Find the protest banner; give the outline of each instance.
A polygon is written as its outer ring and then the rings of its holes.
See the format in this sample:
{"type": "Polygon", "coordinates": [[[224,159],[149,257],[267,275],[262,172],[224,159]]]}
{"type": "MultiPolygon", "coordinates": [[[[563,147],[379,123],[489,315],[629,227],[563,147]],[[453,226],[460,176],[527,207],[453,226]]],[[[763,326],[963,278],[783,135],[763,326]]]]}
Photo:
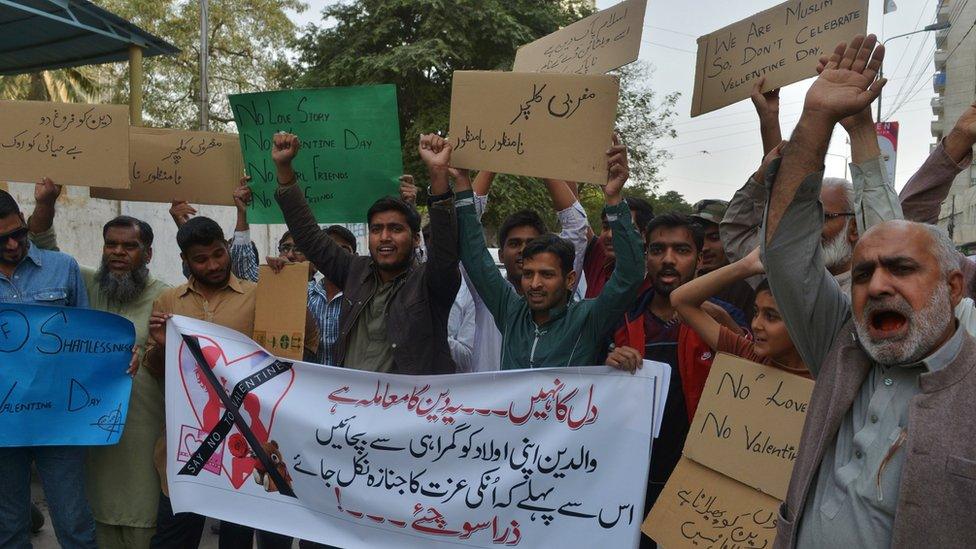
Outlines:
{"type": "Polygon", "coordinates": [[[303,262],[285,265],[281,272],[276,274],[268,265],[260,265],[256,297],[254,331],[254,340],[269,352],[281,357],[301,360],[303,356],[308,297],[308,287],[309,263],[303,262]]]}
{"type": "Polygon", "coordinates": [[[394,85],[379,85],[265,92],[228,96],[238,129],[245,172],[250,176],[254,199],[248,211],[249,221],[253,223],[284,223],[283,216],[274,199],[274,193],[278,185],[275,167],[271,156],[274,134],[281,131],[295,134],[301,139],[301,148],[293,164],[300,185],[317,221],[330,223],[347,222],[365,222],[366,210],[379,197],[398,194],[398,179],[403,172],[396,89],[394,85]]]}
{"type": "Polygon", "coordinates": [[[450,141],[453,146],[452,166],[534,177],[541,177],[602,185],[607,183],[607,150],[610,146],[616,113],[619,85],[617,77],[601,75],[575,75],[478,71],[456,71],[454,75],[451,108],[450,141]]]}
{"type": "Polygon", "coordinates": [[[899,122],[894,121],[892,122],[880,122],[876,123],[876,131],[884,165],[888,175],[888,180],[892,186],[894,185],[896,170],[899,122]]]}
{"type": "Polygon", "coordinates": [[[532,547],[637,547],[655,410],[670,373],[666,365],[650,362],[635,376],[605,367],[561,368],[435,376],[383,374],[288,361],[272,356],[248,338],[229,329],[185,317],[174,317],[168,324],[166,401],[168,484],[174,512],[190,511],[266,530],[346,548],[427,548],[511,546],[532,547]]]}
{"type": "Polygon", "coordinates": [[[234,206],[232,194],[243,174],[238,137],[233,134],[136,127],[131,127],[129,133],[130,142],[129,151],[129,189],[112,189],[92,188],[90,194],[93,198],[130,201],[168,203],[175,199],[197,204],[234,206]]]}
{"type": "Polygon", "coordinates": [[[0,447],[63,445],[109,445],[118,443],[125,424],[132,381],[126,372],[130,363],[135,335],[134,325],[125,318],[109,313],[85,309],[8,303],[0,303],[0,447]]]}
{"type": "Polygon", "coordinates": [[[647,0],[627,0],[614,6],[591,15],[546,36],[520,47],[517,51],[513,67],[513,72],[548,72],[570,74],[602,74],[618,68],[637,60],[639,53],[647,0]]]}
{"type": "Polygon", "coordinates": [[[867,32],[868,0],[789,0],[783,3],[704,36],[698,38],[698,51],[691,117],[699,116],[750,97],[755,81],[766,76],[763,92],[816,76],[816,69],[820,55],[830,55],[838,43],[867,32]]]}
{"type": "Polygon", "coordinates": [[[656,541],[661,547],[672,548],[682,547],[704,549],[773,547],[776,532],[778,508],[780,501],[699,464],[686,457],[682,457],[643,525],[643,532],[656,541]]]}
{"type": "Polygon", "coordinates": [[[48,176],[58,184],[118,188],[128,188],[128,107],[123,105],[105,105],[24,101],[0,101],[0,177],[10,181],[35,183],[48,176]]]}
{"type": "Polygon", "coordinates": [[[683,454],[701,464],[779,499],[785,498],[814,382],[786,371],[757,364],[725,354],[719,354],[713,364],[685,444],[683,454]]]}
{"type": "Polygon", "coordinates": [[[720,352],[713,362],[683,450],[683,456],[642,526],[643,532],[665,547],[757,547],[772,546],[779,502],[785,498],[797,451],[814,382],[776,368],[757,364],[720,352]]]}

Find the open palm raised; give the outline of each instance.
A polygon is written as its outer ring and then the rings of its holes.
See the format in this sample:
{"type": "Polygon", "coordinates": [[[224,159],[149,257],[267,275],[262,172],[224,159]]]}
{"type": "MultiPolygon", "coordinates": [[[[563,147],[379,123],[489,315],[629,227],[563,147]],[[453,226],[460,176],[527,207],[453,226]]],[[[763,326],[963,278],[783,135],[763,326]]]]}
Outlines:
{"type": "Polygon", "coordinates": [[[884,45],[877,45],[877,39],[875,35],[862,36],[858,35],[849,44],[843,43],[838,45],[820,75],[808,91],[805,100],[805,111],[824,116],[835,122],[859,112],[869,106],[878,96],[887,80],[876,80],[884,55],[884,45]]]}

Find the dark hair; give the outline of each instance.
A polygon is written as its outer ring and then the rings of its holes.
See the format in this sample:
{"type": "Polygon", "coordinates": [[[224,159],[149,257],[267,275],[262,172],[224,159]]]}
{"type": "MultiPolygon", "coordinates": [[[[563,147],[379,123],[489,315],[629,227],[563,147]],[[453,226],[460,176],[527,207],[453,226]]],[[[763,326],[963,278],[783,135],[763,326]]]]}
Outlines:
{"type": "Polygon", "coordinates": [[[625,197],[625,200],[630,210],[635,213],[636,226],[639,231],[643,231],[654,217],[653,207],[649,202],[641,198],[635,197],[625,197]]]}
{"type": "Polygon", "coordinates": [[[646,226],[644,233],[646,242],[650,237],[651,233],[659,228],[685,228],[691,235],[696,247],[697,251],[701,252],[704,242],[704,237],[702,228],[688,215],[675,212],[668,212],[654,217],[646,226]]]}
{"type": "Polygon", "coordinates": [[[285,233],[280,237],[279,242],[279,246],[284,243],[284,241],[290,238],[292,238],[290,231],[285,231],[285,233]]]}
{"type": "Polygon", "coordinates": [[[758,294],[761,292],[767,292],[772,293],[768,279],[769,278],[765,278],[756,286],[754,294],[758,294]]]}
{"type": "Polygon", "coordinates": [[[17,214],[21,213],[19,206],[13,197],[7,191],[0,190],[0,217],[6,217],[12,214],[17,214]]]}
{"type": "Polygon", "coordinates": [[[181,251],[185,253],[190,246],[199,245],[212,245],[215,241],[226,242],[222,228],[213,220],[209,218],[200,216],[202,217],[193,217],[180,227],[177,233],[177,244],[181,251]]]}
{"type": "Polygon", "coordinates": [[[324,230],[326,235],[338,237],[340,239],[348,243],[352,248],[353,253],[356,253],[357,245],[357,241],[353,233],[347,228],[341,225],[331,225],[324,230]]]}
{"type": "Polygon", "coordinates": [[[559,259],[563,276],[567,275],[574,269],[575,251],[574,246],[568,241],[556,235],[549,233],[546,233],[534,239],[527,244],[523,250],[522,254],[523,260],[528,259],[542,253],[553,253],[559,259]]]}
{"type": "Polygon", "coordinates": [[[153,244],[154,236],[153,230],[149,224],[139,219],[130,216],[120,215],[109,221],[103,227],[103,240],[110,228],[118,227],[123,228],[134,228],[138,230],[139,234],[139,239],[146,249],[150,248],[153,244]]]}
{"type": "Polygon", "coordinates": [[[421,219],[415,208],[402,200],[391,196],[387,196],[379,199],[370,207],[367,213],[367,226],[371,223],[372,218],[377,214],[389,211],[396,211],[401,213],[406,217],[409,228],[415,234],[420,232],[421,224],[421,219]]]}
{"type": "Polygon", "coordinates": [[[532,210],[525,209],[516,212],[506,218],[501,225],[498,232],[498,247],[504,247],[509,233],[514,229],[518,227],[530,227],[534,229],[542,235],[547,234],[547,228],[538,213],[532,210]]]}

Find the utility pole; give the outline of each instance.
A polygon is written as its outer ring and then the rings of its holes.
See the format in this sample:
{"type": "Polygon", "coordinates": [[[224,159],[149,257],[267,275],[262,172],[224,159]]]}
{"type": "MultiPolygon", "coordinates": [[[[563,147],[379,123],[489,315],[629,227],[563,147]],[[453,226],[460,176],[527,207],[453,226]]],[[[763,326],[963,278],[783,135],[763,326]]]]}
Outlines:
{"type": "Polygon", "coordinates": [[[199,102],[200,116],[200,129],[203,131],[208,131],[209,123],[209,103],[208,80],[208,53],[209,49],[208,40],[208,0],[200,0],[200,84],[199,88],[200,92],[199,102]]]}
{"type": "Polygon", "coordinates": [[[951,208],[951,212],[950,219],[948,225],[948,234],[950,239],[954,239],[954,228],[955,224],[954,220],[955,214],[955,193],[952,196],[951,208]]]}

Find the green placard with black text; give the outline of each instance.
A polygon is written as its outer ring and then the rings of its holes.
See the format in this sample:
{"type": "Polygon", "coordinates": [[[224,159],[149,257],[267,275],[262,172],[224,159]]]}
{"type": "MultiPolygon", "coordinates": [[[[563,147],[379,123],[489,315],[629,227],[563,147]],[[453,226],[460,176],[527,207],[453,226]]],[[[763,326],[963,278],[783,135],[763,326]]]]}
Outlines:
{"type": "Polygon", "coordinates": [[[302,143],[293,165],[302,188],[317,221],[324,223],[365,222],[366,211],[377,198],[398,193],[398,178],[403,172],[395,85],[379,85],[266,92],[230,95],[229,100],[237,124],[245,172],[250,176],[254,199],[248,211],[248,220],[253,223],[284,223],[282,214],[274,198],[277,182],[275,166],[271,155],[274,133],[281,131],[297,134],[302,143]]]}

